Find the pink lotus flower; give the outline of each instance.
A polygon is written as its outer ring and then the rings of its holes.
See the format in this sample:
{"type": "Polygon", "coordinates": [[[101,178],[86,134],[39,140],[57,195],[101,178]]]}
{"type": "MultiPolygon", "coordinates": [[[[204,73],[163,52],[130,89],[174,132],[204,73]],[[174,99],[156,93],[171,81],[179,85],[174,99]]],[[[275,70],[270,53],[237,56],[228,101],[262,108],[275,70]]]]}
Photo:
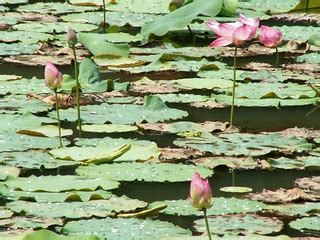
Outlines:
{"type": "Polygon", "coordinates": [[[282,42],[282,33],[281,31],[274,28],[269,27],[264,25],[261,26],[261,31],[259,37],[260,42],[266,47],[273,48],[277,48],[282,42]]]}
{"type": "Polygon", "coordinates": [[[190,188],[190,199],[193,206],[194,207],[200,210],[206,209],[211,207],[212,199],[212,194],[208,179],[202,179],[199,173],[195,172],[192,177],[190,188]]]}
{"type": "Polygon", "coordinates": [[[208,21],[207,26],[219,37],[210,44],[211,47],[217,47],[226,46],[233,43],[236,46],[241,46],[244,42],[252,39],[255,35],[259,25],[259,18],[246,18],[244,15],[240,15],[240,20],[232,23],[220,23],[214,20],[208,21]]]}
{"type": "Polygon", "coordinates": [[[55,66],[55,65],[50,62],[47,62],[45,68],[45,85],[51,89],[54,90],[61,87],[62,78],[62,74],[55,66]]]}

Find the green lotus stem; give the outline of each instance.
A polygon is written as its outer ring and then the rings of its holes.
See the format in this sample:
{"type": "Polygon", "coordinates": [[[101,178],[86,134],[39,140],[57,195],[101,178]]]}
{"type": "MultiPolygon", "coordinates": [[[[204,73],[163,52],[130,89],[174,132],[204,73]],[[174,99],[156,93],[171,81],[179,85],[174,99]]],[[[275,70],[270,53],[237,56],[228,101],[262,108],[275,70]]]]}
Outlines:
{"type": "Polygon", "coordinates": [[[56,102],[56,110],[57,114],[58,126],[59,137],[60,147],[62,147],[61,129],[60,122],[59,106],[59,101],[57,91],[57,89],[54,89],[55,96],[56,102]]]}
{"type": "Polygon", "coordinates": [[[234,125],[233,124],[234,116],[234,107],[235,95],[236,79],[237,60],[236,57],[237,59],[237,49],[239,48],[235,47],[234,56],[233,74],[233,82],[232,97],[232,101],[230,117],[230,126],[234,125]]]}
{"type": "Polygon", "coordinates": [[[213,239],[211,237],[211,233],[210,232],[208,220],[207,215],[207,209],[205,208],[203,208],[204,217],[205,219],[206,227],[208,238],[209,240],[213,239]]]}
{"type": "Polygon", "coordinates": [[[309,9],[309,0],[307,0],[306,3],[306,13],[308,13],[309,9]]]}
{"type": "Polygon", "coordinates": [[[105,34],[106,24],[106,7],[105,0],[103,0],[103,18],[104,16],[103,25],[103,31],[105,34]]]}
{"type": "Polygon", "coordinates": [[[76,87],[76,93],[77,105],[77,109],[78,121],[77,119],[79,133],[79,137],[82,137],[82,129],[81,120],[80,103],[80,87],[78,73],[78,66],[76,53],[74,44],[72,47],[74,58],[74,67],[75,71],[76,87]]]}
{"type": "Polygon", "coordinates": [[[231,170],[232,176],[232,186],[235,186],[235,173],[234,169],[231,170]]]}
{"type": "Polygon", "coordinates": [[[278,69],[279,65],[279,52],[277,47],[276,49],[276,66],[278,69]]]}
{"type": "Polygon", "coordinates": [[[188,30],[190,35],[192,38],[192,43],[194,47],[195,45],[196,37],[194,33],[189,25],[187,25],[188,30]]]}

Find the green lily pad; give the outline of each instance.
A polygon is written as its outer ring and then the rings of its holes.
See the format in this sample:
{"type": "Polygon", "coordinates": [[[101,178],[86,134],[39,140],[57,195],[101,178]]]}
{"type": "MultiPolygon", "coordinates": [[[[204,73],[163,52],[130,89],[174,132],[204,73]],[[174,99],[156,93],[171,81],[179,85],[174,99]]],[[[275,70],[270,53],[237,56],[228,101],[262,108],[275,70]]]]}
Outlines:
{"type": "MultiPolygon", "coordinates": [[[[127,25],[129,25],[133,27],[141,27],[147,22],[154,20],[157,16],[157,15],[145,13],[123,12],[108,12],[106,15],[106,23],[111,26],[117,26],[121,27],[127,25]]],[[[97,25],[100,25],[103,21],[103,13],[101,12],[86,12],[82,13],[74,13],[61,16],[62,19],[67,22],[85,23],[89,23],[97,25]]]]}
{"type": "MultiPolygon", "coordinates": [[[[6,133],[8,134],[4,134],[0,135],[0,140],[3,144],[0,145],[0,152],[17,151],[23,151],[31,149],[45,149],[56,148],[60,146],[59,138],[46,138],[44,142],[44,138],[18,134],[12,133],[6,133]]],[[[63,145],[65,145],[69,142],[67,140],[63,139],[63,145]]]]}
{"type": "Polygon", "coordinates": [[[257,167],[258,167],[258,163],[254,158],[250,157],[232,157],[218,156],[216,157],[206,157],[193,159],[191,160],[195,165],[207,167],[211,169],[213,169],[219,166],[227,166],[228,168],[235,169],[253,169],[257,167]]]}
{"type": "Polygon", "coordinates": [[[87,234],[82,235],[72,236],[59,235],[46,229],[42,229],[33,233],[31,233],[27,235],[22,239],[25,240],[49,240],[47,239],[54,240],[99,240],[99,238],[95,236],[91,235],[92,236],[84,236],[87,234]]]}
{"type": "Polygon", "coordinates": [[[66,33],[68,29],[69,28],[73,28],[76,32],[87,31],[91,31],[95,30],[99,27],[91,24],[79,23],[58,22],[47,22],[43,23],[35,22],[31,22],[29,23],[22,23],[14,25],[14,29],[22,31],[36,32],[45,33],[54,33],[52,32],[59,33],[66,33]]]}
{"type": "MultiPolygon", "coordinates": [[[[84,123],[88,123],[101,124],[108,122],[116,124],[127,124],[140,123],[145,121],[148,122],[161,122],[169,120],[176,120],[185,117],[189,114],[185,111],[170,108],[165,105],[159,97],[155,96],[149,96],[145,98],[145,103],[143,106],[139,105],[129,104],[108,104],[104,103],[100,105],[89,105],[81,107],[81,117],[84,123]]],[[[60,117],[71,122],[75,122],[77,119],[76,109],[73,108],[65,110],[64,109],[60,110],[60,117]]],[[[56,118],[55,112],[49,113],[50,117],[56,118]]]]}
{"type": "Polygon", "coordinates": [[[0,166],[1,171],[0,174],[0,181],[5,180],[9,177],[14,178],[19,176],[20,170],[18,168],[14,167],[0,166]]]}
{"type": "MultiPolygon", "coordinates": [[[[17,133],[26,135],[42,137],[58,137],[59,135],[59,130],[58,126],[52,125],[44,125],[37,128],[29,129],[21,129],[17,131],[17,133]]],[[[69,129],[60,128],[62,137],[67,136],[69,136],[73,134],[73,131],[69,129]]]]}
{"type": "MultiPolygon", "coordinates": [[[[210,216],[231,214],[240,213],[250,213],[259,212],[266,208],[265,204],[257,201],[253,201],[244,199],[230,198],[225,198],[221,197],[219,198],[212,198],[212,207],[207,210],[207,214],[210,216]]],[[[203,216],[203,212],[199,211],[194,208],[189,200],[170,200],[172,201],[167,200],[160,203],[166,204],[167,206],[161,213],[169,215],[187,216],[198,217],[203,216]]],[[[159,203],[157,202],[151,205],[155,205],[159,203]]]]}
{"type": "Polygon", "coordinates": [[[32,218],[28,217],[14,216],[13,218],[0,220],[0,226],[9,229],[20,229],[41,228],[47,228],[51,226],[62,226],[63,224],[63,220],[61,219],[57,219],[42,217],[32,218]]]}
{"type": "Polygon", "coordinates": [[[100,189],[109,190],[118,188],[119,184],[118,182],[111,180],[98,178],[92,179],[75,176],[63,176],[57,175],[59,176],[43,176],[37,177],[35,176],[15,178],[8,178],[4,183],[8,188],[22,191],[37,192],[35,191],[50,192],[61,192],[77,190],[85,191],[94,190],[100,189]]]}
{"type": "Polygon", "coordinates": [[[298,219],[289,223],[289,226],[294,229],[299,230],[303,232],[307,232],[309,231],[313,233],[319,233],[320,231],[320,217],[306,217],[304,218],[298,219]]]}
{"type": "Polygon", "coordinates": [[[74,6],[67,3],[55,2],[37,2],[34,4],[30,4],[19,6],[16,11],[23,12],[34,12],[44,14],[48,14],[61,15],[61,14],[77,12],[92,11],[96,10],[96,8],[79,6],[74,6]]]}
{"type": "Polygon", "coordinates": [[[163,102],[176,103],[189,103],[200,102],[204,102],[208,100],[209,98],[209,97],[204,95],[186,94],[158,94],[155,96],[159,96],[162,100],[163,102]]]}
{"type": "Polygon", "coordinates": [[[60,192],[41,192],[19,191],[13,190],[8,188],[4,186],[0,186],[0,192],[5,199],[12,201],[16,201],[20,200],[25,201],[29,201],[41,203],[68,202],[75,202],[73,201],[85,202],[93,200],[109,199],[112,195],[110,192],[102,190],[88,191],[82,191],[60,192]]]}
{"type": "Polygon", "coordinates": [[[1,208],[0,209],[0,219],[10,218],[13,214],[13,212],[9,210],[1,208]]]}
{"type": "Polygon", "coordinates": [[[304,27],[306,26],[288,26],[284,25],[284,26],[279,27],[279,30],[283,32],[284,38],[286,40],[297,40],[306,41],[313,35],[319,33],[317,27],[313,27],[311,26],[307,28],[304,27]]]}
{"type": "Polygon", "coordinates": [[[40,203],[21,201],[17,201],[11,202],[7,204],[7,208],[17,213],[21,213],[24,212],[26,216],[47,217],[56,218],[63,217],[72,219],[76,218],[80,218],[96,216],[100,217],[115,216],[116,213],[131,212],[135,210],[144,208],[148,205],[145,202],[138,200],[128,198],[124,196],[120,197],[113,196],[106,200],[97,200],[85,202],[74,202],[70,203],[66,202],[58,203],[40,203]]]}
{"type": "Polygon", "coordinates": [[[0,164],[8,166],[12,166],[21,167],[25,169],[53,169],[65,166],[74,166],[78,164],[73,161],[56,160],[52,156],[47,153],[42,151],[38,151],[34,150],[35,151],[21,152],[2,152],[0,156],[0,164]]]}
{"type": "Polygon", "coordinates": [[[307,203],[299,204],[295,204],[275,205],[269,205],[267,209],[272,212],[278,213],[282,215],[291,216],[309,216],[313,215],[313,211],[316,215],[318,210],[319,212],[320,207],[320,203],[314,202],[305,202],[307,203]]]}
{"type": "Polygon", "coordinates": [[[171,223],[157,220],[132,218],[128,219],[118,218],[114,219],[110,218],[106,218],[104,219],[95,219],[75,221],[68,222],[62,229],[62,233],[70,235],[75,234],[95,234],[103,239],[114,240],[141,240],[139,239],[147,240],[160,239],[162,238],[167,239],[168,237],[191,235],[190,230],[187,230],[174,225],[171,223]]]}
{"type": "Polygon", "coordinates": [[[28,44],[14,43],[8,44],[4,43],[0,43],[0,56],[8,56],[26,54],[34,54],[37,49],[37,45],[35,44],[28,44]]]}
{"type": "Polygon", "coordinates": [[[224,187],[219,189],[220,191],[230,193],[242,193],[240,194],[248,193],[253,191],[253,189],[248,187],[232,186],[228,186],[230,187],[224,187]]]}
{"type": "MultiPolygon", "coordinates": [[[[209,89],[207,90],[216,89],[220,89],[231,88],[232,86],[232,82],[228,80],[209,78],[188,78],[184,79],[172,80],[172,82],[176,87],[184,89],[209,89]]],[[[238,93],[238,88],[237,90],[237,95],[238,93]]]]}
{"type": "Polygon", "coordinates": [[[300,62],[314,64],[320,64],[320,54],[318,53],[308,53],[297,57],[297,62],[300,62]]]}
{"type": "Polygon", "coordinates": [[[308,156],[306,157],[297,157],[297,159],[289,158],[285,157],[275,158],[269,158],[267,161],[271,169],[300,169],[298,170],[304,169],[308,170],[315,171],[320,169],[320,158],[318,157],[308,156]]]}
{"type": "Polygon", "coordinates": [[[178,139],[174,141],[174,144],[178,146],[189,147],[198,150],[206,152],[210,152],[215,155],[236,156],[261,156],[273,152],[301,152],[310,150],[314,147],[306,139],[295,137],[285,137],[278,133],[260,134],[237,133],[231,134],[220,134],[218,137],[208,133],[200,137],[191,137],[183,139],[178,139]]]}
{"type": "MultiPolygon", "coordinates": [[[[282,230],[283,224],[281,221],[275,218],[270,218],[255,216],[254,215],[234,216],[224,216],[210,217],[208,220],[211,234],[224,235],[239,235],[258,234],[262,235],[280,232],[282,230]]],[[[195,221],[195,229],[199,232],[205,232],[205,222],[203,218],[199,220],[195,221]]]]}
{"type": "Polygon", "coordinates": [[[75,171],[78,175],[90,177],[108,177],[115,180],[124,181],[131,181],[160,182],[181,182],[190,181],[191,177],[194,172],[198,172],[204,177],[208,177],[213,175],[212,171],[206,168],[202,167],[197,167],[190,165],[177,164],[161,163],[157,164],[153,163],[127,163],[115,163],[108,165],[102,165],[96,166],[92,165],[86,166],[81,166],[75,171]]]}
{"type": "Polygon", "coordinates": [[[112,55],[128,57],[129,53],[129,48],[128,44],[119,44],[111,43],[108,41],[109,39],[106,35],[102,34],[90,33],[80,33],[78,34],[79,42],[87,48],[94,56],[105,55],[112,55]]]}

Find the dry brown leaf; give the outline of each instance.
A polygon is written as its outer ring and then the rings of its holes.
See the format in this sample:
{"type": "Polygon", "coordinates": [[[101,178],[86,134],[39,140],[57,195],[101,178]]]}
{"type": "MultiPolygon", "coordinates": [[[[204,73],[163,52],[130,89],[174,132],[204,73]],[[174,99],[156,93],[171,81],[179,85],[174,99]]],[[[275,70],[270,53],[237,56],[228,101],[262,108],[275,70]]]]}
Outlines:
{"type": "Polygon", "coordinates": [[[305,13],[282,13],[284,14],[280,14],[272,15],[270,21],[274,21],[278,22],[278,21],[282,22],[286,22],[291,24],[295,23],[294,24],[300,23],[298,24],[315,24],[320,25],[320,16],[319,14],[305,13]]]}
{"type": "Polygon", "coordinates": [[[281,203],[285,202],[302,201],[316,201],[320,200],[320,194],[315,192],[307,192],[303,190],[298,188],[288,189],[283,189],[281,188],[275,191],[272,191],[264,189],[261,193],[252,193],[247,195],[250,199],[271,203],[281,203]]]}
{"type": "Polygon", "coordinates": [[[191,160],[194,164],[201,166],[207,167],[211,169],[214,169],[215,167],[222,166],[227,166],[228,168],[235,169],[253,169],[257,167],[257,163],[253,158],[249,157],[231,157],[219,156],[215,156],[213,157],[207,157],[199,158],[191,160]]]}
{"type": "Polygon", "coordinates": [[[299,187],[300,188],[308,190],[320,192],[320,176],[314,176],[316,177],[312,177],[308,178],[309,177],[304,178],[300,178],[295,181],[295,185],[299,187]]]}
{"type": "Polygon", "coordinates": [[[300,128],[294,127],[296,128],[289,128],[284,130],[280,132],[279,133],[285,137],[291,137],[293,136],[298,137],[311,139],[320,137],[320,130],[316,130],[304,128],[300,128]]]}
{"type": "Polygon", "coordinates": [[[190,159],[195,157],[199,157],[203,155],[203,153],[199,151],[191,149],[177,148],[161,148],[160,151],[161,151],[161,155],[159,157],[159,161],[162,162],[173,162],[173,163],[182,161],[190,159]]]}

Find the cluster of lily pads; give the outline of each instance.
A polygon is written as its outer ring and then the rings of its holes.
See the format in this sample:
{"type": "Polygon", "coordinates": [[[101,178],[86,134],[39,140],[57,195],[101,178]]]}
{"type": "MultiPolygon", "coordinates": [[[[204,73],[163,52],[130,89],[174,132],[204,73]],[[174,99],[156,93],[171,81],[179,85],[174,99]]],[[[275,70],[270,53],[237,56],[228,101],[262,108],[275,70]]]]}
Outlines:
{"type": "Polygon", "coordinates": [[[36,240],[173,239],[226,239],[294,239],[298,237],[319,237],[320,179],[320,131],[305,126],[318,128],[319,77],[320,67],[319,2],[315,0],[245,0],[195,0],[191,1],[151,0],[73,0],[57,2],[18,0],[0,0],[0,143],[0,240],[36,240]],[[206,188],[204,198],[199,197],[198,186],[206,188]],[[243,188],[239,187],[241,173],[247,180],[243,188]],[[231,106],[236,117],[229,120],[229,111],[231,106]],[[234,173],[233,178],[225,171],[226,167],[234,173]],[[205,211],[207,222],[197,209],[205,211]],[[195,176],[189,193],[190,180],[195,176]]]}

